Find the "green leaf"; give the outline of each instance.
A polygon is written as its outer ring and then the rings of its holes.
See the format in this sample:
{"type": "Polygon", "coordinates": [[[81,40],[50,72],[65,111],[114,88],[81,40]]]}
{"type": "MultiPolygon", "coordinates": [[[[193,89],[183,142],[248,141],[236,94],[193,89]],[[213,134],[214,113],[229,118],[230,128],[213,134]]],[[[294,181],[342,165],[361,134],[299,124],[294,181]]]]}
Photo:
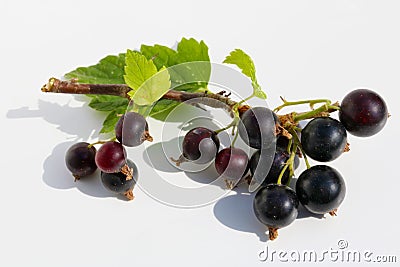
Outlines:
{"type": "Polygon", "coordinates": [[[183,38],[182,39],[178,44],[177,48],[178,56],[177,62],[180,63],[198,61],[210,61],[210,59],[208,53],[208,48],[206,44],[202,41],[199,42],[192,38],[189,39],[183,38]]]}
{"type": "Polygon", "coordinates": [[[254,83],[252,83],[254,92],[253,90],[254,96],[255,96],[261,99],[266,99],[267,97],[266,93],[264,92],[258,84],[254,83]]]}
{"type": "Polygon", "coordinates": [[[162,67],[169,67],[177,64],[176,59],[177,52],[174,50],[168,47],[160,45],[156,45],[152,46],[142,45],[140,50],[143,55],[148,59],[153,59],[153,62],[156,66],[159,71],[162,67]]]}
{"type": "Polygon", "coordinates": [[[229,54],[222,63],[233,64],[237,66],[241,69],[242,73],[249,77],[252,81],[256,80],[254,63],[250,56],[240,49],[236,49],[229,54]]]}
{"type": "Polygon", "coordinates": [[[98,64],[87,67],[80,67],[64,75],[66,79],[71,79],[76,78],[81,83],[86,83],[109,84],[120,84],[125,82],[123,77],[124,73],[125,59],[125,54],[122,53],[116,56],[112,55],[106,57],[100,60],[98,64]]]}
{"type": "Polygon", "coordinates": [[[170,76],[165,67],[161,68],[159,72],[152,60],[148,60],[145,56],[139,53],[128,50],[126,57],[125,75],[124,77],[127,84],[132,90],[128,94],[133,100],[135,104],[145,106],[151,105],[158,100],[169,90],[171,85],[170,76]]]}
{"type": "Polygon", "coordinates": [[[126,108],[128,104],[128,99],[121,97],[117,96],[101,95],[93,95],[89,104],[89,107],[99,111],[112,111],[118,108],[126,108]]]}
{"type": "Polygon", "coordinates": [[[247,76],[251,79],[253,88],[253,92],[254,96],[255,96],[262,99],[266,99],[268,97],[267,96],[263,90],[262,92],[261,86],[258,84],[256,76],[256,72],[254,63],[250,56],[240,49],[236,49],[230,53],[225,59],[222,63],[233,64],[240,68],[243,74],[247,76]]]}
{"type": "Polygon", "coordinates": [[[135,93],[131,94],[132,90],[129,94],[132,98],[135,104],[143,106],[148,106],[159,100],[166,92],[170,90],[171,83],[170,80],[170,76],[168,71],[164,66],[160,71],[145,81],[135,93]]]}
{"type": "Polygon", "coordinates": [[[110,112],[103,122],[103,126],[101,130],[100,129],[100,133],[109,133],[114,131],[116,123],[118,122],[119,118],[119,116],[117,115],[124,114],[126,110],[126,108],[119,108],[110,112]]]}
{"type": "Polygon", "coordinates": [[[125,72],[124,79],[126,84],[132,89],[129,93],[130,96],[133,96],[143,83],[155,74],[157,73],[157,69],[154,63],[150,60],[146,59],[146,57],[138,52],[134,51],[128,50],[126,55],[125,64],[125,72]]]}
{"type": "Polygon", "coordinates": [[[177,51],[174,50],[165,46],[157,45],[151,46],[141,45],[141,53],[146,56],[147,59],[153,59],[154,64],[158,67],[156,68],[160,70],[162,66],[167,67],[169,72],[172,86],[175,90],[181,90],[186,91],[194,87],[198,88],[206,88],[211,74],[211,64],[207,63],[210,59],[208,53],[208,46],[202,41],[199,42],[192,38],[190,39],[183,38],[177,45],[177,51]],[[196,63],[183,65],[178,65],[180,64],[189,62],[200,62],[196,63]]]}

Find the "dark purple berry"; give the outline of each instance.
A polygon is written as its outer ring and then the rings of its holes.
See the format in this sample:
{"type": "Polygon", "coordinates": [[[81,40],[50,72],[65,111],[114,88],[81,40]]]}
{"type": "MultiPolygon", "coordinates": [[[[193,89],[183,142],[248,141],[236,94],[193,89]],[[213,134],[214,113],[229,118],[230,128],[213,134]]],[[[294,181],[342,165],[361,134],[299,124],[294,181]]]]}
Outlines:
{"type": "Polygon", "coordinates": [[[126,152],[124,147],[120,143],[111,141],[102,145],[96,154],[95,160],[98,168],[104,172],[109,173],[113,173],[121,171],[121,169],[126,163],[126,152]]]}
{"type": "Polygon", "coordinates": [[[385,101],[376,93],[367,89],[359,89],[353,91],[346,95],[341,104],[339,115],[340,120],[346,129],[348,131],[353,135],[361,137],[367,137],[375,134],[382,130],[386,123],[388,116],[388,110],[385,101]]]}
{"type": "Polygon", "coordinates": [[[88,143],[84,142],[80,142],[71,146],[66,153],[65,160],[67,167],[71,172],[77,181],[82,177],[88,176],[96,171],[97,167],[95,162],[96,148],[88,143]]]}

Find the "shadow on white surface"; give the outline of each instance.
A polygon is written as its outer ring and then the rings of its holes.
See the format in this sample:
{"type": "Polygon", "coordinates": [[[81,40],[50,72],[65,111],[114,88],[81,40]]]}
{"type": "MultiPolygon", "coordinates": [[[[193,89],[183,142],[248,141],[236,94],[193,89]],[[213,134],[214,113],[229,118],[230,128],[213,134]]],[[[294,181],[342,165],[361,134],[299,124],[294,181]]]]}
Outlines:
{"type": "MultiPolygon", "coordinates": [[[[254,213],[253,208],[254,193],[252,194],[248,193],[246,184],[242,184],[235,189],[236,194],[224,197],[217,201],[214,207],[214,215],[224,225],[232,229],[243,232],[253,233],[258,237],[261,242],[265,242],[269,240],[266,226],[262,225],[257,219],[254,213]]],[[[314,214],[308,211],[300,204],[299,207],[299,211],[297,219],[315,218],[316,219],[324,219],[324,215],[314,214]]],[[[292,185],[296,183],[296,179],[292,179],[292,185]]]]}
{"type": "Polygon", "coordinates": [[[99,127],[99,121],[82,117],[82,107],[72,107],[67,104],[62,105],[41,100],[38,100],[38,109],[32,109],[29,107],[23,107],[7,111],[6,117],[10,119],[42,118],[46,121],[53,125],[57,125],[57,129],[67,134],[76,136],[76,139],[88,140],[93,133],[95,129],[99,127]]]}
{"type": "Polygon", "coordinates": [[[254,214],[253,209],[253,194],[249,194],[246,187],[243,186],[235,189],[236,194],[227,196],[222,198],[218,200],[214,207],[214,215],[221,223],[230,228],[238,231],[252,233],[256,235],[262,242],[268,241],[268,235],[266,227],[260,223],[258,221],[254,214]]]}
{"type": "Polygon", "coordinates": [[[29,107],[23,107],[7,111],[6,118],[11,119],[42,118],[53,125],[57,125],[57,129],[67,134],[76,136],[70,139],[71,141],[64,142],[56,145],[51,153],[45,160],[43,164],[43,174],[42,179],[45,184],[53,188],[63,190],[67,190],[75,188],[87,195],[98,198],[115,197],[125,200],[123,196],[113,194],[105,189],[101,183],[100,176],[100,172],[98,169],[95,173],[76,182],[65,165],[65,154],[69,147],[79,140],[88,140],[98,125],[98,121],[87,118],[82,118],[82,107],[72,107],[67,104],[63,105],[38,100],[38,109],[32,109],[29,107]]]}
{"type": "MultiPolygon", "coordinates": [[[[143,158],[145,163],[149,165],[150,167],[163,172],[167,172],[172,173],[180,172],[182,171],[175,167],[174,166],[167,157],[164,151],[163,146],[164,146],[166,142],[159,142],[146,147],[146,148],[143,153],[143,158]]],[[[175,143],[177,141],[171,141],[171,142],[175,143]]]]}

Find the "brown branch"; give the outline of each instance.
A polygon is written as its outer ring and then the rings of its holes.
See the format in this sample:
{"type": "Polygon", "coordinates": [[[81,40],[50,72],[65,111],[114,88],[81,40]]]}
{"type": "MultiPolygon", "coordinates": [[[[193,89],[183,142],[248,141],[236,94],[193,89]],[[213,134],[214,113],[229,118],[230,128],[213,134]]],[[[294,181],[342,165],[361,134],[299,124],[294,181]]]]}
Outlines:
{"type": "MultiPolygon", "coordinates": [[[[75,94],[86,94],[109,95],[124,97],[130,99],[128,93],[131,89],[125,84],[82,84],[77,82],[77,80],[73,79],[69,81],[64,81],[54,78],[50,78],[48,83],[44,85],[41,89],[44,92],[75,94]]],[[[208,92],[200,93],[185,92],[185,91],[170,90],[161,98],[181,102],[186,102],[192,105],[201,104],[216,108],[221,108],[231,112],[233,107],[238,103],[221,94],[216,94],[208,92]]],[[[240,105],[238,108],[240,114],[244,113],[250,107],[246,105],[240,105]]]]}

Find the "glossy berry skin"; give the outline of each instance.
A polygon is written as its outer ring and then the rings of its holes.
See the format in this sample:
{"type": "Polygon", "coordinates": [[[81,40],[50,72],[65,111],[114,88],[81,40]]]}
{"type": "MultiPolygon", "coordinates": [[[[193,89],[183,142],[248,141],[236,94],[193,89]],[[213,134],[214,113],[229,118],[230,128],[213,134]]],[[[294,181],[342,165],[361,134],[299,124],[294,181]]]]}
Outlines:
{"type": "Polygon", "coordinates": [[[182,151],[183,156],[188,160],[192,161],[196,161],[196,163],[203,164],[212,161],[215,157],[218,151],[220,144],[219,138],[215,132],[209,129],[202,127],[197,127],[190,130],[185,136],[183,140],[182,147],[183,153],[182,151]]]}
{"type": "Polygon", "coordinates": [[[80,142],[71,146],[67,151],[65,157],[65,162],[68,169],[73,175],[77,179],[87,176],[95,172],[97,168],[95,161],[96,149],[93,145],[89,148],[90,144],[85,142],[80,142]]]}
{"type": "Polygon", "coordinates": [[[133,189],[134,185],[135,185],[138,178],[138,171],[137,167],[134,162],[130,161],[132,160],[127,160],[127,164],[131,169],[132,167],[132,176],[133,178],[128,180],[126,179],[126,175],[120,172],[114,173],[108,173],[102,172],[101,175],[101,180],[103,185],[106,189],[115,193],[124,193],[132,189],[133,189]]]}
{"type": "Polygon", "coordinates": [[[328,117],[322,117],[320,118],[316,118],[309,122],[306,126],[302,131],[301,140],[301,144],[306,154],[313,159],[322,162],[328,162],[333,160],[339,157],[343,153],[347,143],[347,135],[346,130],[342,124],[338,121],[332,118],[328,117]]]}
{"type": "Polygon", "coordinates": [[[246,153],[241,149],[237,148],[233,148],[229,147],[231,148],[226,148],[220,151],[217,155],[215,161],[215,166],[218,174],[223,176],[228,179],[237,180],[241,178],[247,174],[248,168],[248,157],[246,153]]]}
{"type": "Polygon", "coordinates": [[[258,220],[265,225],[271,228],[279,229],[285,227],[289,225],[296,219],[298,215],[298,211],[299,201],[294,190],[284,185],[272,184],[260,188],[256,194],[254,199],[253,206],[255,214],[258,220]]]}
{"type": "Polygon", "coordinates": [[[143,143],[146,139],[146,133],[148,133],[148,125],[145,119],[142,115],[135,112],[128,112],[121,116],[115,127],[115,132],[117,140],[124,145],[130,147],[134,147],[138,146],[143,143]]]}
{"type": "Polygon", "coordinates": [[[368,137],[380,132],[385,125],[388,117],[388,110],[385,101],[376,93],[367,89],[359,89],[353,91],[346,95],[341,104],[341,108],[339,112],[339,118],[347,131],[353,135],[361,137],[368,137]]]}
{"type": "Polygon", "coordinates": [[[126,162],[126,152],[124,147],[118,142],[111,141],[102,145],[96,154],[95,160],[98,167],[101,171],[108,173],[112,173],[119,172],[126,162]]]}
{"type": "Polygon", "coordinates": [[[245,143],[251,147],[256,149],[267,148],[276,141],[275,126],[278,120],[275,114],[270,109],[263,107],[256,107],[247,110],[242,114],[240,122],[238,126],[239,134],[245,143]]]}
{"type": "Polygon", "coordinates": [[[317,165],[303,172],[299,177],[296,183],[296,192],[300,202],[301,202],[306,209],[313,213],[320,214],[328,213],[338,208],[343,201],[346,193],[346,187],[343,179],[339,172],[329,166],[323,165],[317,165]]]}
{"type": "MultiPolygon", "coordinates": [[[[289,155],[286,150],[281,149],[277,148],[275,152],[273,161],[271,166],[269,169],[265,168],[263,164],[259,164],[261,155],[261,150],[256,151],[252,156],[250,160],[249,165],[250,172],[254,179],[256,170],[258,174],[257,177],[263,177],[263,181],[256,181],[263,186],[273,183],[277,183],[278,178],[282,170],[290,156],[289,155]]],[[[282,183],[285,184],[288,182],[290,171],[288,167],[283,175],[282,179],[282,183]]],[[[269,152],[265,152],[266,154],[269,152]]]]}

